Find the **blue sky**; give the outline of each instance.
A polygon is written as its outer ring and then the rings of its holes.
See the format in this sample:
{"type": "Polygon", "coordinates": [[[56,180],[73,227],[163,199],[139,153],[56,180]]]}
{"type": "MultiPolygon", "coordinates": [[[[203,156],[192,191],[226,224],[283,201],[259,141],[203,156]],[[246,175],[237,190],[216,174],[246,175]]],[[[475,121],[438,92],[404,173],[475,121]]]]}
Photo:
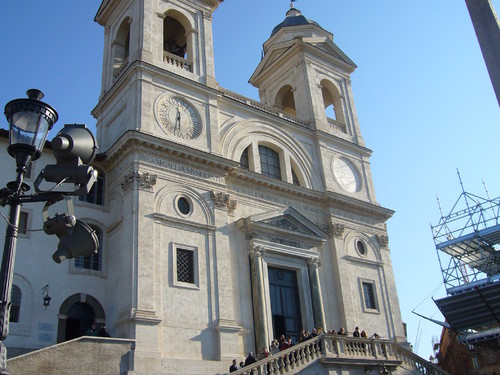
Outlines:
{"type": "MultiPolygon", "coordinates": [[[[368,148],[373,150],[371,164],[377,197],[380,205],[397,211],[388,223],[389,241],[403,319],[408,325],[408,338],[425,359],[432,353],[432,335],[439,336],[441,328],[413,314],[412,310],[437,319],[442,318],[430,297],[444,297],[441,273],[430,228],[440,217],[436,196],[440,198],[443,211],[449,211],[462,190],[456,172],[458,168],[466,190],[485,197],[483,179],[492,198],[500,195],[500,180],[495,155],[500,137],[500,112],[464,0],[338,0],[298,0],[295,5],[303,14],[334,34],[334,41],[359,67],[352,75],[353,92],[362,133],[368,148]],[[431,293],[441,285],[436,294],[431,293]]],[[[64,123],[85,123],[94,129],[95,121],[89,113],[97,103],[100,91],[104,29],[93,21],[100,0],[0,1],[0,41],[4,52],[0,64],[0,105],[4,105],[10,100],[24,96],[28,88],[37,87],[46,93],[45,101],[59,111],[59,121],[49,140],[64,123]]],[[[289,6],[288,0],[226,0],[215,13],[213,21],[216,77],[221,86],[257,100],[257,90],[247,83],[260,60],[262,45],[276,25],[282,21],[289,6]]],[[[500,0],[492,0],[496,9],[500,10],[500,0]]]]}

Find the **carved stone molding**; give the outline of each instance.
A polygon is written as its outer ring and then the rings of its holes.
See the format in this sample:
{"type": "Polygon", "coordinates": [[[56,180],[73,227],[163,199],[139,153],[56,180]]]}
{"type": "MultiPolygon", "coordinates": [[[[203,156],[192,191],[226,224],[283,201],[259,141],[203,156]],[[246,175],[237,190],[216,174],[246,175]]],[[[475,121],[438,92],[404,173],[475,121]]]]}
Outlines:
{"type": "Polygon", "coordinates": [[[311,258],[307,260],[308,266],[311,268],[317,268],[321,266],[321,262],[319,258],[320,257],[314,257],[316,258],[311,258]]]}
{"type": "Polygon", "coordinates": [[[230,213],[234,212],[237,206],[237,202],[235,199],[231,199],[229,194],[221,192],[219,192],[211,191],[211,197],[214,203],[215,207],[221,209],[225,209],[230,213]]]}
{"type": "Polygon", "coordinates": [[[250,257],[253,258],[257,258],[261,257],[265,255],[265,251],[264,247],[260,246],[256,246],[250,245],[248,248],[248,252],[250,257]]]}
{"type": "Polygon", "coordinates": [[[377,241],[378,242],[380,246],[386,247],[387,246],[389,241],[389,237],[386,235],[378,235],[377,233],[376,237],[377,241]]]}
{"type": "Polygon", "coordinates": [[[121,183],[122,190],[126,193],[133,188],[135,188],[147,190],[151,190],[157,181],[157,175],[149,174],[148,172],[132,171],[124,176],[121,183]]]}
{"type": "Polygon", "coordinates": [[[343,236],[345,228],[344,224],[335,223],[333,226],[333,233],[335,237],[341,239],[343,236]]]}
{"type": "Polygon", "coordinates": [[[210,21],[212,21],[212,17],[213,17],[211,12],[205,11],[203,13],[204,18],[210,21]]]}

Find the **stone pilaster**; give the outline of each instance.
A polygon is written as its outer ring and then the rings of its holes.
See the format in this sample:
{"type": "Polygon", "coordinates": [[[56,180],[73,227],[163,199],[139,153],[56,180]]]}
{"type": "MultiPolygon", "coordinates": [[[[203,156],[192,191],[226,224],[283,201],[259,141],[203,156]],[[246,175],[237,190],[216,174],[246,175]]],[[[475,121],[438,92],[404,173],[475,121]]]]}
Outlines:
{"type": "MultiPolygon", "coordinates": [[[[219,337],[219,358],[222,360],[240,356],[239,339],[239,335],[241,328],[235,318],[235,312],[233,296],[232,271],[231,255],[228,236],[226,231],[216,230],[214,236],[213,247],[214,251],[217,271],[216,276],[216,287],[218,299],[216,302],[217,310],[217,323],[216,327],[219,337]]],[[[229,194],[221,192],[211,191],[211,196],[214,206],[215,227],[220,228],[227,228],[228,222],[228,214],[232,212],[236,206],[236,201],[230,198],[229,194]]]]}

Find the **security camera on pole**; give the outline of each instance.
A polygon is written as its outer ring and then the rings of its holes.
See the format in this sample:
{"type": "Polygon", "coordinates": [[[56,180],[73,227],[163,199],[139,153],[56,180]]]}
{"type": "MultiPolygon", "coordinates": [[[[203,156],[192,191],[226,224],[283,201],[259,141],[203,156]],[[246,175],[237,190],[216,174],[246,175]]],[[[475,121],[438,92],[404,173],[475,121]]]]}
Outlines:
{"type": "Polygon", "coordinates": [[[24,174],[33,160],[38,159],[41,155],[47,134],[59,117],[57,112],[49,105],[41,101],[44,95],[40,90],[32,89],[27,91],[28,98],[18,99],[9,102],[5,107],[5,114],[9,123],[9,141],[8,152],[16,161],[17,178],[0,191],[0,206],[10,206],[10,209],[0,273],[0,375],[8,374],[6,349],[3,342],[8,337],[12,283],[21,204],[36,202],[46,202],[42,213],[44,221],[44,231],[48,234],[56,234],[60,240],[58,248],[52,257],[57,263],[78,256],[86,256],[96,252],[99,246],[97,235],[91,227],[75,218],[70,196],[87,195],[97,178],[97,173],[90,164],[94,159],[97,148],[95,139],[85,125],[78,124],[66,125],[52,141],[53,151],[57,161],[56,165],[45,165],[34,183],[35,193],[27,194],[31,187],[23,182],[24,174]],[[50,205],[66,199],[68,213],[54,215],[51,219],[47,213],[50,205]],[[45,188],[41,186],[42,183],[55,185],[45,188]]]}

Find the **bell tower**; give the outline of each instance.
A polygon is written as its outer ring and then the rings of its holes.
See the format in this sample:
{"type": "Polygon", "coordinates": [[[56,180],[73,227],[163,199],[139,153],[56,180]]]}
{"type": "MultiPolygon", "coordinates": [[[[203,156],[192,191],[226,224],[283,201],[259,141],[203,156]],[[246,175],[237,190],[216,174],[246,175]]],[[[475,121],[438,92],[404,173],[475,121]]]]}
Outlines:
{"type": "Polygon", "coordinates": [[[93,112],[98,121],[98,140],[101,147],[110,147],[126,130],[139,130],[149,133],[156,133],[151,124],[152,106],[155,99],[151,96],[157,87],[172,87],[171,80],[196,83],[210,87],[216,87],[214,68],[212,29],[212,14],[222,0],[202,0],[134,1],[103,0],[94,20],[105,28],[105,37],[103,59],[102,88],[99,103],[93,112]],[[107,118],[110,114],[115,118],[107,118]]]}
{"type": "Polygon", "coordinates": [[[363,144],[359,128],[351,90],[350,74],[356,69],[356,65],[333,43],[333,34],[325,30],[317,23],[306,18],[292,3],[284,21],[274,28],[269,39],[263,44],[263,58],[250,79],[250,83],[258,88],[261,102],[278,108],[309,124],[312,128],[347,138],[356,143],[363,144]]]}

